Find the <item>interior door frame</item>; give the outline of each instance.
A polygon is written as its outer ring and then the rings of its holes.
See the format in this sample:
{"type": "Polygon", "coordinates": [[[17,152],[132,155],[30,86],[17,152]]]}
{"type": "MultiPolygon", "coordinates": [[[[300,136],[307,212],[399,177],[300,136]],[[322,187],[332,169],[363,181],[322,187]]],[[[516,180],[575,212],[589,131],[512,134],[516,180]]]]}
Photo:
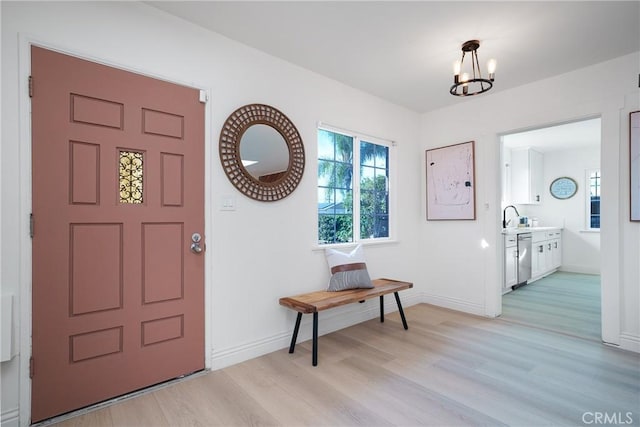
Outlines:
{"type": "MultiPolygon", "coordinates": [[[[621,329],[620,302],[622,275],[620,264],[612,265],[607,259],[619,259],[620,251],[620,225],[613,228],[608,226],[619,221],[620,215],[620,208],[617,198],[614,202],[608,202],[600,207],[605,210],[607,221],[604,228],[600,230],[601,247],[600,245],[601,269],[600,273],[601,309],[600,316],[601,322],[600,337],[603,344],[612,346],[625,348],[621,343],[621,329]],[[610,251],[609,258],[603,257],[604,250],[610,251]]],[[[601,118],[600,139],[600,169],[615,178],[606,180],[616,184],[608,184],[607,190],[617,189],[618,175],[610,173],[612,169],[609,159],[618,159],[620,155],[621,127],[620,117],[624,114],[624,100],[611,98],[599,103],[590,110],[576,116],[550,121],[533,123],[525,127],[506,130],[496,134],[492,150],[494,157],[498,159],[498,167],[502,162],[502,151],[503,145],[502,136],[513,133],[521,132],[597,118],[601,118]],[[607,145],[602,142],[608,140],[616,141],[616,143],[607,145]],[[605,155],[605,151],[609,151],[609,155],[605,155]]],[[[499,269],[497,276],[498,281],[487,285],[485,297],[496,311],[494,317],[502,314],[502,283],[504,283],[504,256],[502,250],[502,233],[501,216],[496,216],[493,220],[495,228],[496,243],[496,264],[499,269]]],[[[500,208],[502,200],[502,172],[496,172],[495,179],[497,191],[494,203],[500,208]]]]}
{"type": "MultiPolygon", "coordinates": [[[[205,104],[204,161],[205,198],[204,223],[204,236],[211,236],[212,226],[210,222],[212,215],[211,190],[212,155],[211,140],[212,131],[211,114],[211,89],[203,84],[183,81],[180,76],[164,75],[132,65],[120,63],[93,55],[68,46],[64,46],[26,34],[20,33],[18,50],[19,60],[19,185],[20,221],[21,237],[18,243],[20,298],[20,338],[19,411],[20,425],[29,425],[31,417],[31,380],[29,376],[29,363],[32,345],[32,243],[29,234],[29,215],[32,211],[32,197],[31,184],[32,168],[31,162],[32,146],[31,123],[31,107],[28,89],[31,66],[31,57],[30,53],[32,45],[137,74],[204,91],[208,100],[205,104]]],[[[205,261],[204,282],[205,299],[204,303],[205,331],[204,343],[205,353],[205,369],[210,370],[212,366],[212,350],[211,333],[212,329],[211,312],[212,290],[212,250],[204,252],[205,261]]]]}

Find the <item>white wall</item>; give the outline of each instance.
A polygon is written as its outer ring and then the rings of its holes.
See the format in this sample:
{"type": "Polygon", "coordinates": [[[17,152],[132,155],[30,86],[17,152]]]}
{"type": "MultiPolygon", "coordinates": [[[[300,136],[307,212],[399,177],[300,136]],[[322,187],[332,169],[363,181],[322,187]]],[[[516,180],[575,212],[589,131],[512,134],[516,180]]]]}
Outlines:
{"type": "MultiPolygon", "coordinates": [[[[510,90],[472,99],[461,99],[457,105],[422,115],[421,137],[423,154],[425,149],[472,140],[476,140],[476,180],[478,220],[474,222],[422,222],[419,229],[421,256],[430,267],[423,272],[428,300],[446,303],[450,306],[493,315],[500,314],[499,284],[502,276],[502,260],[500,256],[501,198],[499,135],[581,119],[602,116],[601,170],[602,178],[602,217],[601,228],[603,307],[603,340],[609,343],[640,351],[639,293],[640,223],[629,222],[628,143],[628,113],[639,108],[637,81],[640,68],[640,53],[627,56],[510,90]],[[478,242],[485,238],[490,247],[484,250],[478,242]]],[[[422,195],[423,213],[425,200],[422,195]]],[[[495,84],[499,88],[499,76],[495,84]]]]}
{"type": "MultiPolygon", "coordinates": [[[[314,251],[316,212],[316,122],[319,121],[398,141],[398,243],[365,248],[372,276],[390,276],[413,281],[416,286],[403,300],[406,305],[422,300],[489,316],[499,314],[499,284],[501,280],[499,142],[497,134],[600,114],[603,119],[602,175],[619,176],[619,180],[603,180],[602,287],[606,288],[602,306],[617,317],[604,322],[606,340],[640,351],[638,307],[640,262],[640,224],[628,222],[627,113],[638,106],[637,77],[640,57],[636,54],[526,86],[473,99],[462,99],[456,106],[420,116],[353,89],[281,61],[137,3],[85,2],[57,3],[2,3],[2,143],[1,147],[2,291],[17,293],[17,324],[21,354],[10,363],[2,364],[2,426],[29,422],[29,382],[26,377],[30,324],[30,242],[26,236],[30,197],[28,102],[25,98],[29,39],[99,60],[208,89],[212,95],[208,108],[207,268],[206,279],[211,301],[206,310],[212,324],[208,336],[214,368],[287,346],[295,315],[277,304],[278,297],[319,288],[329,278],[322,251],[314,251]],[[240,105],[263,102],[282,110],[297,126],[305,143],[308,165],[300,186],[293,195],[277,203],[259,203],[243,197],[230,185],[220,166],[216,148],[219,131],[227,116],[240,105]],[[426,222],[424,149],[475,139],[476,145],[477,221],[426,222]],[[236,212],[219,211],[220,198],[229,195],[236,198],[236,212]],[[483,238],[490,246],[482,250],[483,238]]],[[[320,322],[322,332],[375,316],[375,301],[364,314],[361,306],[336,309],[320,322]]],[[[299,340],[308,339],[310,329],[305,321],[299,340]]]]}
{"type": "Polygon", "coordinates": [[[585,232],[586,224],[586,202],[587,196],[585,184],[585,171],[591,169],[598,169],[600,165],[600,147],[595,147],[549,151],[544,153],[543,168],[543,186],[544,190],[541,203],[537,205],[516,205],[520,215],[539,218],[540,226],[558,226],[563,227],[562,262],[562,271],[592,274],[600,274],[600,232],[585,232]],[[551,196],[548,190],[553,180],[564,175],[573,178],[578,184],[578,192],[574,197],[564,200],[558,200],[551,196]]]}
{"type": "MultiPolygon", "coordinates": [[[[21,354],[11,362],[2,364],[2,404],[3,426],[18,423],[18,405],[22,424],[29,420],[29,393],[26,372],[29,342],[30,305],[29,301],[30,243],[26,235],[26,216],[30,207],[29,174],[28,102],[25,98],[26,87],[20,87],[29,71],[27,41],[32,40],[94,59],[197,86],[210,91],[208,118],[207,259],[206,278],[212,300],[206,311],[212,322],[207,338],[212,348],[210,359],[214,368],[288,346],[295,313],[277,304],[280,297],[325,287],[329,274],[322,251],[313,250],[316,240],[316,123],[320,121],[396,141],[399,167],[396,174],[398,243],[372,246],[365,248],[371,275],[392,277],[414,281],[416,288],[405,293],[404,304],[415,304],[420,287],[416,258],[417,240],[414,231],[420,220],[420,160],[415,157],[420,118],[417,114],[282,61],[192,25],[143,4],[122,2],[18,3],[2,2],[2,254],[2,291],[19,295],[16,329],[21,333],[21,354]],[[218,159],[217,140],[224,121],[237,107],[250,103],[267,103],[283,111],[297,127],[305,144],[307,166],[300,187],[289,197],[276,203],[260,203],[244,197],[228,182],[218,159]],[[236,212],[220,211],[220,200],[226,195],[236,198],[236,212]]],[[[323,317],[320,333],[377,315],[375,301],[336,310],[323,317]]],[[[308,319],[303,322],[299,341],[309,338],[308,319]]]]}

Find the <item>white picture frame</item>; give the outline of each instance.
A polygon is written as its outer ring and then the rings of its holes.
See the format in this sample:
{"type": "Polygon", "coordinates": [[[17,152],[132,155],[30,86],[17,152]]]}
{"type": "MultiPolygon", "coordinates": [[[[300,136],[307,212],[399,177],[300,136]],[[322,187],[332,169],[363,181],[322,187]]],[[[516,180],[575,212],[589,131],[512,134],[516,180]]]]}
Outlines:
{"type": "Polygon", "coordinates": [[[474,140],[464,143],[456,144],[438,148],[426,150],[425,156],[426,162],[426,212],[427,220],[476,220],[475,199],[475,177],[474,140]]]}

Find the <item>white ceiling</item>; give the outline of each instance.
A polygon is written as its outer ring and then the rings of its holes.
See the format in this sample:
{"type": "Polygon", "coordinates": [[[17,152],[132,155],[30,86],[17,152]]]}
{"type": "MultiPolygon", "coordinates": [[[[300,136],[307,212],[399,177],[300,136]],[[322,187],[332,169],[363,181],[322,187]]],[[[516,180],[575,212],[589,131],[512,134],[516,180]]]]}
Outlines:
{"type": "Polygon", "coordinates": [[[495,58],[498,64],[494,89],[483,96],[608,60],[640,50],[640,1],[483,2],[387,1],[286,1],[282,2],[262,1],[148,1],[150,5],[265,52],[420,113],[465,101],[449,94],[452,78],[452,63],[461,57],[460,45],[466,40],[478,39],[481,43],[478,53],[483,73],[488,59],[495,58]]]}
{"type": "Polygon", "coordinates": [[[601,142],[601,118],[587,120],[574,122],[548,127],[515,133],[503,136],[504,148],[533,148],[540,152],[547,152],[560,150],[577,149],[592,147],[599,147],[601,142]]]}

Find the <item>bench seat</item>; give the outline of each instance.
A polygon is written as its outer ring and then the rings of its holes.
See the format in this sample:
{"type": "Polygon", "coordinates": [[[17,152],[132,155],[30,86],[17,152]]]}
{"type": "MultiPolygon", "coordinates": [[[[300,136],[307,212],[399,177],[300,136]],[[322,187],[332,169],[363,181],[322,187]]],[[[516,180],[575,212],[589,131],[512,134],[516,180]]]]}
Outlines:
{"type": "Polygon", "coordinates": [[[313,341],[312,362],[313,366],[317,366],[317,350],[318,312],[332,308],[357,302],[363,302],[369,298],[380,297],[380,320],[384,323],[384,295],[392,293],[394,294],[402,321],[404,329],[409,329],[407,324],[398,293],[399,291],[412,288],[413,283],[383,278],[372,280],[374,288],[366,289],[353,289],[335,292],[323,291],[318,291],[287,297],[280,298],[279,304],[298,312],[291,343],[289,353],[294,352],[302,314],[313,314],[313,341]]]}

